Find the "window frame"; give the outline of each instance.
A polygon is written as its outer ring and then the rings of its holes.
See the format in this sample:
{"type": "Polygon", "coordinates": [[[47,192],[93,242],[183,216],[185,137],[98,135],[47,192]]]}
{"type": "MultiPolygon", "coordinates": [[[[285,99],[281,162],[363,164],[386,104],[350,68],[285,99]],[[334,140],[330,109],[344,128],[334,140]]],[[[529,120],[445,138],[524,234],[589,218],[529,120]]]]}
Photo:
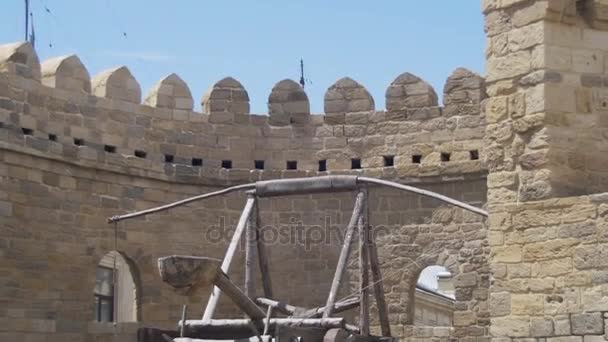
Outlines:
{"type": "Polygon", "coordinates": [[[97,267],[102,269],[109,270],[112,276],[111,289],[111,295],[107,295],[98,293],[94,291],[94,301],[95,321],[100,322],[104,322],[109,323],[114,321],[115,314],[115,301],[116,295],[115,280],[118,275],[118,270],[111,267],[101,265],[97,265],[97,267]],[[108,321],[102,320],[102,307],[101,302],[103,301],[109,303],[110,312],[110,316],[108,321]]]}

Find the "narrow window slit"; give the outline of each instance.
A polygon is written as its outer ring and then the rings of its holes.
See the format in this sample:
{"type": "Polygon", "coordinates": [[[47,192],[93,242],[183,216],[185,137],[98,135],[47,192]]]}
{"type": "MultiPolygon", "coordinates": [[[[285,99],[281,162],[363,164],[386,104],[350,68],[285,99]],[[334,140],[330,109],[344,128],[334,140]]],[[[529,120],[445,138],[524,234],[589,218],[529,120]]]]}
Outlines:
{"type": "Polygon", "coordinates": [[[145,151],[141,150],[135,150],[134,153],[135,156],[139,158],[145,159],[147,155],[147,153],[145,151]]]}
{"type": "Polygon", "coordinates": [[[228,169],[232,169],[232,161],[230,160],[222,160],[221,166],[223,167],[221,168],[228,169]]]}
{"type": "Polygon", "coordinates": [[[192,158],[191,163],[192,166],[202,166],[203,164],[203,159],[201,158],[192,158]]]}
{"type": "Polygon", "coordinates": [[[384,162],[384,166],[387,167],[393,167],[394,165],[394,156],[390,155],[392,156],[384,156],[383,158],[384,162]]]}
{"type": "Polygon", "coordinates": [[[286,164],[286,169],[289,170],[297,170],[297,161],[287,161],[286,164]]]}
{"type": "Polygon", "coordinates": [[[116,146],[110,145],[104,145],[104,151],[110,153],[116,153],[116,146]]]}
{"type": "Polygon", "coordinates": [[[74,145],[78,146],[82,146],[86,144],[85,143],[84,139],[79,138],[75,138],[73,139],[74,145]]]}
{"type": "Polygon", "coordinates": [[[33,135],[33,129],[22,127],[21,129],[23,134],[26,135],[33,135]]]}
{"type": "Polygon", "coordinates": [[[327,160],[319,160],[318,163],[318,171],[321,172],[327,171],[327,160]]]}

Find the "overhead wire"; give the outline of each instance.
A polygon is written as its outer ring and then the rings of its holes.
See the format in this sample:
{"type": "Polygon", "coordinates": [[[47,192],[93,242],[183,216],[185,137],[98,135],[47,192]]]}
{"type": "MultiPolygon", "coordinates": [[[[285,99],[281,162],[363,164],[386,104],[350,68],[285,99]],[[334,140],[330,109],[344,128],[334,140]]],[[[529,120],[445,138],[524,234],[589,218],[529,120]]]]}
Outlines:
{"type": "Polygon", "coordinates": [[[64,26],[65,21],[58,18],[54,10],[52,10],[48,3],[44,0],[39,0],[41,5],[44,10],[46,20],[48,24],[44,31],[47,32],[50,37],[48,46],[52,49],[56,47],[59,44],[54,33],[59,32],[65,42],[65,46],[73,48],[77,45],[73,43],[77,41],[72,34],[68,28],[67,30],[64,26]]]}
{"type": "MultiPolygon", "coordinates": [[[[133,48],[138,49],[138,41],[130,39],[130,35],[119,14],[115,9],[110,0],[105,0],[106,6],[110,12],[111,16],[116,23],[125,44],[120,49],[126,50],[130,48],[133,49],[133,48]]],[[[151,69],[149,64],[150,62],[140,56],[136,53],[130,56],[138,63],[138,65],[142,70],[145,75],[152,75],[151,69]]],[[[131,70],[132,72],[135,70],[131,70]]]]}

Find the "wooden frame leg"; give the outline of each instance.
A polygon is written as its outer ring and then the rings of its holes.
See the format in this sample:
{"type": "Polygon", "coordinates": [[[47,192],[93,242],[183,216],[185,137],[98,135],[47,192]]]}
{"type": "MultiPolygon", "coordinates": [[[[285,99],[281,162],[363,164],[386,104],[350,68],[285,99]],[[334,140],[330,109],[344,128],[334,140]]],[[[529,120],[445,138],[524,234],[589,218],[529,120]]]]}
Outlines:
{"type": "Polygon", "coordinates": [[[369,288],[369,268],[368,257],[369,251],[368,247],[369,237],[369,228],[367,218],[367,191],[363,190],[365,193],[363,204],[362,213],[359,217],[358,221],[359,243],[359,259],[360,293],[359,328],[361,336],[368,336],[370,332],[369,329],[369,288]]]}
{"type": "Polygon", "coordinates": [[[254,214],[256,216],[257,226],[256,224],[257,242],[257,247],[259,266],[264,294],[265,298],[273,298],[273,290],[270,275],[269,260],[266,247],[264,243],[261,228],[261,221],[259,215],[259,208],[260,207],[256,206],[254,214]]]}
{"type": "MultiPolygon", "coordinates": [[[[256,278],[255,267],[256,269],[257,249],[257,203],[255,203],[252,212],[247,221],[246,230],[246,239],[245,262],[245,294],[251,299],[255,299],[256,278]]],[[[247,195],[253,197],[253,194],[247,195]]]]}
{"type": "Polygon", "coordinates": [[[372,279],[374,286],[374,290],[381,328],[382,336],[389,337],[391,336],[390,324],[388,318],[388,309],[384,295],[384,291],[382,277],[377,252],[377,248],[373,234],[370,234],[369,245],[369,254],[372,277],[372,279]]]}
{"type": "Polygon", "coordinates": [[[356,199],[353,212],[346,230],[343,244],[329,294],[326,305],[326,308],[323,314],[323,318],[330,318],[333,312],[337,294],[342,281],[342,279],[346,269],[346,264],[350,255],[352,239],[356,225],[357,226],[359,218],[362,212],[365,194],[362,190],[358,192],[356,199]]]}
{"type": "MultiPolygon", "coordinates": [[[[236,252],[238,244],[254,207],[256,199],[252,196],[247,198],[247,202],[239,219],[237,226],[227,250],[226,254],[221,265],[221,270],[226,273],[228,273],[232,260],[236,252]]],[[[203,315],[203,321],[210,321],[212,318],[218,303],[221,292],[218,286],[214,286],[203,315]]]]}

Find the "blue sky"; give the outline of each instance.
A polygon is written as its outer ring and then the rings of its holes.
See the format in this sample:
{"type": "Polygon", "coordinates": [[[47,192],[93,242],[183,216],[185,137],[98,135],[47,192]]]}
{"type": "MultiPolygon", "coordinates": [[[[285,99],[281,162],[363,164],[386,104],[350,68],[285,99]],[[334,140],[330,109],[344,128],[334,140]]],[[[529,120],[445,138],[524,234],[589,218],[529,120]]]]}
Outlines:
{"type": "MultiPolygon", "coordinates": [[[[463,66],[483,75],[485,42],[479,0],[380,0],[257,0],[174,0],[30,0],[36,26],[36,47],[41,60],[56,56],[76,53],[92,75],[119,64],[128,66],[141,85],[143,97],[159,79],[174,71],[188,83],[195,101],[195,108],[200,108],[200,98],[207,88],[225,76],[235,77],[247,88],[251,99],[252,113],[263,114],[267,112],[267,98],[273,85],[283,78],[299,79],[299,59],[304,58],[306,76],[310,81],[306,88],[313,113],[323,113],[323,95],[328,87],[343,76],[349,76],[363,84],[373,95],[378,110],[384,108],[384,91],[391,81],[403,72],[409,71],[429,81],[441,95],[445,80],[456,67],[463,66]]],[[[0,44],[23,40],[24,0],[4,0],[0,15],[0,44]]]]}

